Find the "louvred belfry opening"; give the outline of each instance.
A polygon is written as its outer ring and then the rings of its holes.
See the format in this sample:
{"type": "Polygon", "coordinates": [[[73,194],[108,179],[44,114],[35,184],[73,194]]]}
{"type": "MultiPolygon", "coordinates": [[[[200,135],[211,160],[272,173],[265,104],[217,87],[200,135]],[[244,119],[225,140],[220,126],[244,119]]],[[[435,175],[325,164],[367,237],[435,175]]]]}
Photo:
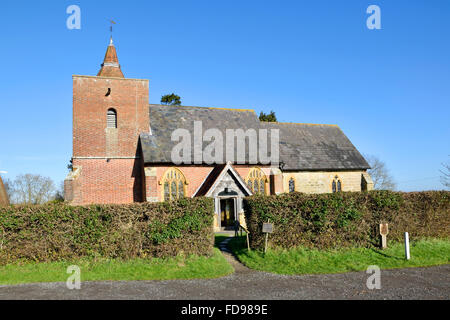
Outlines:
{"type": "Polygon", "coordinates": [[[109,47],[108,45],[108,47],[105,56],[104,61],[101,65],[101,68],[97,76],[109,77],[113,77],[124,78],[124,76],[122,72],[119,64],[116,50],[111,36],[109,47]]]}

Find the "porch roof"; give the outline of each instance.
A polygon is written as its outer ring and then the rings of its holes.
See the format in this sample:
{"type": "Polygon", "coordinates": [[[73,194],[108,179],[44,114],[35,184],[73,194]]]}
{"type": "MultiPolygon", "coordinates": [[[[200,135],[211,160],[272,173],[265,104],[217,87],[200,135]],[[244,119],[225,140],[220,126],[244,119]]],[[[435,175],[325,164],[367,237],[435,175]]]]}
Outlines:
{"type": "Polygon", "coordinates": [[[236,183],[244,192],[248,196],[252,195],[251,190],[247,186],[245,182],[242,178],[236,171],[233,167],[229,161],[228,163],[216,166],[210,173],[203,183],[197,190],[192,197],[201,196],[211,196],[213,191],[214,191],[219,183],[222,179],[226,172],[229,172],[234,178],[236,183]]]}

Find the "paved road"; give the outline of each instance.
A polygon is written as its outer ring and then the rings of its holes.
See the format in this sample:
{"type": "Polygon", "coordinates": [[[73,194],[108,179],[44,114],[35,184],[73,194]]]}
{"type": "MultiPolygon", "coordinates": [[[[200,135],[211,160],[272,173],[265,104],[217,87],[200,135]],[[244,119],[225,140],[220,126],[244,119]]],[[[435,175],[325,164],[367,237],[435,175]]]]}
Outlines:
{"type": "Polygon", "coordinates": [[[343,274],[290,276],[278,275],[250,270],[239,263],[229,253],[223,252],[235,269],[236,273],[218,279],[153,281],[120,281],[82,282],[80,290],[69,290],[64,283],[31,284],[12,286],[0,286],[0,299],[150,299],[154,300],[169,299],[191,300],[206,299],[272,299],[417,299],[450,299],[450,265],[422,268],[414,268],[390,270],[381,270],[381,289],[369,290],[366,286],[366,280],[370,275],[363,272],[356,272],[343,274]]]}

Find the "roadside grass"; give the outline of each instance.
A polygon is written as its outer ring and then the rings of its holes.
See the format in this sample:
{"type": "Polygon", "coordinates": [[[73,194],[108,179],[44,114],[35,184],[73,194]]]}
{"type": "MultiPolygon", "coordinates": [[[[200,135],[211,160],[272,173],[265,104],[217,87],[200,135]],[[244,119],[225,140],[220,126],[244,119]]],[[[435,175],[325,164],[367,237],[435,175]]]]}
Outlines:
{"type": "Polygon", "coordinates": [[[386,269],[429,266],[444,264],[448,264],[450,260],[450,241],[433,239],[414,241],[410,243],[410,248],[411,258],[408,262],[404,257],[404,245],[401,243],[388,243],[388,248],[384,250],[372,248],[356,248],[329,250],[322,250],[303,248],[301,247],[287,250],[279,249],[269,249],[265,255],[263,252],[253,250],[248,252],[246,246],[245,237],[234,238],[229,244],[229,247],[242,263],[248,267],[257,270],[281,274],[307,274],[340,273],[366,270],[369,265],[376,265],[382,269],[386,269]]]}
{"type": "Polygon", "coordinates": [[[25,283],[42,282],[65,282],[70,275],[66,273],[67,267],[71,265],[76,265],[80,267],[81,273],[81,281],[132,280],[159,280],[182,279],[216,278],[230,274],[234,271],[233,267],[227,262],[225,258],[218,249],[214,248],[212,257],[192,256],[185,257],[181,255],[173,258],[168,258],[134,259],[126,261],[111,259],[113,260],[85,260],[66,262],[36,263],[26,264],[12,264],[4,266],[0,266],[0,285],[9,285],[25,283]]]}

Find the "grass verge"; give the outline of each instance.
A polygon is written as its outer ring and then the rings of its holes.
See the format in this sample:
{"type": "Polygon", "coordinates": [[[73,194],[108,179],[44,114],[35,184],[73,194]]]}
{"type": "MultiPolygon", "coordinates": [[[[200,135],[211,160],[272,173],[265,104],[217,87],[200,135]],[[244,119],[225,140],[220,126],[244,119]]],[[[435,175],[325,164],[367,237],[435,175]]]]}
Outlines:
{"type": "Polygon", "coordinates": [[[423,240],[411,242],[410,246],[411,258],[409,261],[405,260],[404,256],[404,247],[402,243],[389,244],[389,248],[384,250],[365,248],[354,248],[334,250],[322,250],[303,248],[298,248],[286,250],[278,249],[269,249],[266,254],[259,251],[247,251],[245,238],[243,237],[232,239],[229,245],[231,249],[242,263],[248,267],[257,270],[281,274],[308,274],[339,273],[366,270],[369,265],[376,265],[382,269],[431,266],[450,263],[450,241],[446,240],[423,240]]]}
{"type": "Polygon", "coordinates": [[[125,261],[119,260],[101,260],[97,261],[85,260],[65,262],[38,263],[18,265],[20,264],[12,264],[4,266],[0,266],[0,285],[10,285],[23,283],[44,282],[65,282],[69,276],[66,272],[68,266],[73,265],[79,266],[81,270],[81,281],[115,280],[157,280],[180,279],[209,278],[215,278],[227,275],[234,271],[233,267],[229,264],[219,250],[215,248],[212,257],[194,256],[185,257],[181,256],[164,259],[160,258],[146,259],[134,259],[125,261]]]}

